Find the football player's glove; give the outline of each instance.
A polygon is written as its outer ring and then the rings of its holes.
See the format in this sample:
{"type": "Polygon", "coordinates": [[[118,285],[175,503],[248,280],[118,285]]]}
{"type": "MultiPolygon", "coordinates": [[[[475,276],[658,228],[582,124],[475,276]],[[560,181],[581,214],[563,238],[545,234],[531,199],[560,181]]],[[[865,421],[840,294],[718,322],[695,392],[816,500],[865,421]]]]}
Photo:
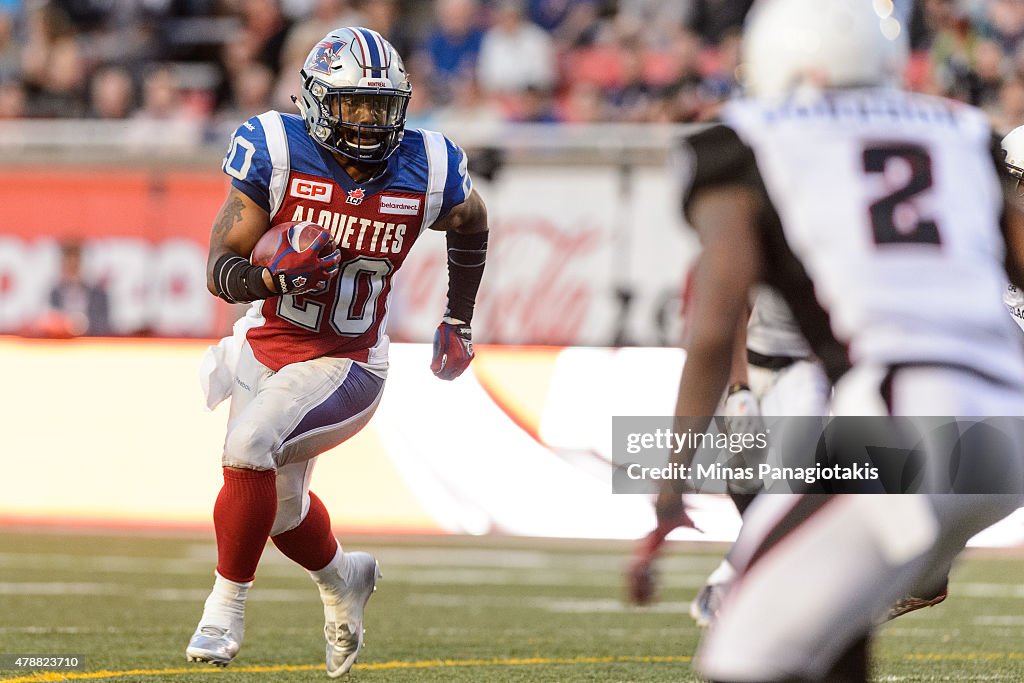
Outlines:
{"type": "MultiPolygon", "coordinates": [[[[729,434],[752,435],[764,433],[765,426],[757,399],[747,385],[740,383],[730,385],[724,404],[723,417],[726,430],[729,434]]],[[[759,464],[764,461],[766,454],[763,449],[753,446],[735,454],[728,464],[730,467],[751,468],[756,472],[759,464]]],[[[729,493],[756,494],[761,488],[761,481],[755,477],[751,480],[728,480],[727,486],[729,493]]]]}
{"type": "Polygon", "coordinates": [[[310,244],[307,248],[300,251],[294,250],[289,240],[283,238],[268,267],[279,293],[283,295],[316,294],[326,290],[329,282],[338,274],[341,254],[328,233],[323,231],[310,244]]]}
{"type": "Polygon", "coordinates": [[[729,387],[724,406],[724,415],[726,427],[730,434],[741,433],[753,433],[763,428],[763,422],[758,401],[750,389],[744,384],[738,383],[729,387]]]}
{"type": "Polygon", "coordinates": [[[453,380],[462,374],[468,367],[475,356],[473,349],[471,327],[462,321],[450,318],[445,318],[435,332],[433,343],[433,357],[431,365],[431,369],[438,378],[445,380],[453,380]]]}
{"type": "Polygon", "coordinates": [[[663,490],[655,505],[657,523],[655,528],[641,540],[634,552],[627,576],[627,591],[629,600],[636,605],[648,604],[653,600],[656,590],[656,578],[654,570],[654,564],[662,549],[670,532],[679,527],[691,528],[700,531],[688,514],[681,495],[669,493],[663,490]]]}

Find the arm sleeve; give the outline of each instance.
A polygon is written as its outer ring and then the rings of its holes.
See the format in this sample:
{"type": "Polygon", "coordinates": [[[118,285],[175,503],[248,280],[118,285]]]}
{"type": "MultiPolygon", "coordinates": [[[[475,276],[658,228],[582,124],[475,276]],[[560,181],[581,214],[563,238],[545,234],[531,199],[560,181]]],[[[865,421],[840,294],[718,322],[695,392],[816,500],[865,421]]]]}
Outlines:
{"type": "Polygon", "coordinates": [[[264,129],[258,117],[252,117],[237,128],[232,136],[230,144],[221,168],[231,179],[232,186],[242,192],[269,213],[270,209],[269,187],[273,168],[268,149],[264,129]]]}
{"type": "Polygon", "coordinates": [[[472,182],[468,170],[468,161],[465,151],[446,137],[445,140],[448,163],[446,181],[438,220],[445,217],[454,207],[463,203],[472,191],[472,182]]]}
{"type": "Polygon", "coordinates": [[[682,177],[682,209],[686,218],[690,219],[689,211],[693,197],[703,188],[721,185],[744,185],[760,190],[764,187],[753,151],[743,142],[732,128],[722,124],[716,124],[684,139],[681,145],[681,165],[689,167],[680,169],[682,177]]]}

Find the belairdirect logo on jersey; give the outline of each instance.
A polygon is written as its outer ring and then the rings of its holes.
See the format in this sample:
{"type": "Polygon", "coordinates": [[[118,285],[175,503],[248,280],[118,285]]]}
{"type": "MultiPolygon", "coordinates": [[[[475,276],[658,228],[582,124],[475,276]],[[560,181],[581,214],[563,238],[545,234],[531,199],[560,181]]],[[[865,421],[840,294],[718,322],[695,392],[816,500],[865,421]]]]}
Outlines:
{"type": "Polygon", "coordinates": [[[677,490],[708,493],[923,493],[1024,494],[1024,417],[961,418],[945,417],[774,417],[734,419],[723,418],[613,417],[613,493],[655,493],[669,479],[677,490]]]}
{"type": "Polygon", "coordinates": [[[408,215],[413,216],[418,214],[420,207],[420,199],[416,198],[401,197],[385,195],[381,195],[379,201],[379,212],[383,214],[408,215]]]}

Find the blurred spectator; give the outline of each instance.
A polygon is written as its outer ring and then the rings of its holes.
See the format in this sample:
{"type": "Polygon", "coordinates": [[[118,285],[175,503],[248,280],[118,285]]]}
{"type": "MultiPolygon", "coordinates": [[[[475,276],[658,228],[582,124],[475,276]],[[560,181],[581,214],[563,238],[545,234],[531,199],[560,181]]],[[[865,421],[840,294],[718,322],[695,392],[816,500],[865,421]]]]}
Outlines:
{"type": "Polygon", "coordinates": [[[619,86],[610,90],[607,95],[608,102],[611,106],[614,120],[626,122],[641,122],[649,120],[654,94],[654,90],[648,81],[643,54],[640,50],[627,48],[623,50],[621,58],[623,81],[619,86]]]}
{"type": "Polygon", "coordinates": [[[977,76],[971,96],[970,101],[974,104],[987,110],[991,110],[998,105],[1000,91],[1004,77],[1008,69],[1008,61],[998,43],[990,40],[982,40],[975,46],[974,55],[974,71],[977,76]]]}
{"type": "Polygon", "coordinates": [[[929,50],[936,35],[951,19],[951,15],[958,11],[955,0],[916,0],[911,15],[909,31],[910,46],[912,50],[929,50]]]}
{"type": "Polygon", "coordinates": [[[105,335],[110,333],[108,297],[106,291],[100,286],[86,282],[82,273],[82,250],[78,242],[66,242],[61,245],[60,279],[49,294],[49,310],[37,324],[37,332],[47,336],[105,335]]]}
{"type": "Polygon", "coordinates": [[[1002,86],[999,93],[999,104],[993,117],[993,126],[998,133],[1005,134],[1024,123],[1024,82],[1018,77],[1007,80],[1002,86]]]}
{"type": "Polygon", "coordinates": [[[704,39],[713,44],[718,44],[728,32],[742,27],[743,21],[754,0],[693,0],[693,8],[690,18],[690,27],[698,33],[704,39]]]}
{"type": "Polygon", "coordinates": [[[195,113],[187,106],[175,69],[170,65],[158,65],[143,79],[142,106],[133,116],[134,123],[131,129],[128,141],[139,147],[161,144],[186,147],[196,144],[201,137],[202,131],[195,113]]]}
{"type": "Polygon", "coordinates": [[[18,81],[8,81],[10,82],[0,83],[0,120],[24,118],[27,114],[27,96],[24,86],[18,81]]]}
{"type": "Polygon", "coordinates": [[[650,47],[663,47],[683,25],[685,20],[693,13],[694,0],[676,0],[672,2],[664,2],[660,0],[620,0],[618,18],[629,35],[638,37],[641,43],[650,47]]]}
{"type": "MultiPolygon", "coordinates": [[[[88,117],[160,122],[162,140],[190,140],[198,125],[232,123],[269,108],[292,112],[297,73],[312,46],[329,31],[342,25],[367,25],[386,36],[403,55],[416,91],[409,117],[420,125],[456,126],[524,120],[664,122],[701,120],[737,89],[740,27],[752,0],[357,0],[0,0],[0,117],[88,117]]],[[[893,0],[895,13],[909,35],[913,51],[905,79],[913,89],[958,98],[981,106],[1001,128],[1021,121],[1020,95],[1024,74],[1024,0],[893,0]]],[[[125,134],[143,144],[153,132],[138,124],[125,134]]]]}
{"type": "Polygon", "coordinates": [[[232,84],[233,102],[231,106],[221,111],[220,117],[225,123],[237,126],[240,122],[269,110],[273,108],[272,99],[274,84],[274,73],[264,65],[257,62],[250,62],[237,71],[232,84]]]}
{"type": "Polygon", "coordinates": [[[555,57],[551,37],[539,27],[525,19],[521,0],[501,0],[497,9],[496,22],[485,34],[481,43],[478,67],[478,79],[486,93],[521,93],[529,89],[536,91],[548,91],[554,86],[555,70],[555,57]]]}
{"type": "Polygon", "coordinates": [[[332,30],[344,26],[357,26],[363,23],[363,16],[354,10],[350,2],[346,0],[317,0],[313,3],[312,12],[307,18],[292,25],[285,38],[277,62],[268,66],[276,71],[280,69],[284,78],[295,78],[306,56],[319,41],[332,30]]]}
{"type": "Polygon", "coordinates": [[[602,91],[593,83],[582,81],[573,82],[562,102],[562,108],[561,119],[568,123],[596,123],[606,119],[606,106],[602,91]]]}
{"type": "Polygon", "coordinates": [[[448,93],[450,82],[457,78],[470,78],[474,75],[484,33],[480,27],[480,8],[477,0],[435,0],[436,24],[427,37],[423,53],[417,57],[415,68],[410,69],[410,74],[422,74],[420,78],[430,78],[430,86],[444,93],[448,93]]]}
{"type": "Polygon", "coordinates": [[[26,43],[22,50],[22,71],[29,98],[29,108],[35,116],[52,117],[77,117],[83,114],[85,68],[75,28],[66,14],[54,4],[44,3],[32,7],[28,15],[28,33],[26,43]]]}
{"type": "Polygon", "coordinates": [[[565,20],[575,6],[581,4],[580,0],[528,0],[528,14],[530,21],[550,33],[557,29],[565,20]]]}
{"type": "Polygon", "coordinates": [[[11,13],[0,9],[0,84],[21,79],[21,59],[17,44],[14,39],[14,30],[15,26],[14,17],[11,13]]]}
{"type": "Polygon", "coordinates": [[[667,61],[665,66],[666,76],[659,90],[657,100],[653,103],[650,120],[662,122],[686,122],[700,119],[702,109],[712,97],[706,94],[705,83],[700,70],[700,62],[702,54],[700,38],[690,30],[682,29],[677,32],[666,55],[667,61]]]}
{"type": "Polygon", "coordinates": [[[973,70],[975,57],[975,49],[980,39],[977,31],[964,11],[953,3],[947,3],[948,6],[942,6],[939,16],[942,22],[931,43],[930,54],[935,82],[940,94],[967,102],[971,102],[979,90],[977,73],[973,70]]]}
{"type": "Polygon", "coordinates": [[[406,22],[400,21],[399,9],[397,0],[365,0],[360,7],[364,18],[362,25],[378,32],[395,47],[399,54],[405,59],[412,56],[414,45],[413,36],[409,30],[406,22]]]}
{"type": "Polygon", "coordinates": [[[278,0],[243,0],[242,11],[243,20],[242,39],[252,43],[255,59],[275,71],[280,68],[281,54],[290,26],[283,14],[278,0]]]}
{"type": "MultiPolygon", "coordinates": [[[[485,126],[497,124],[505,119],[502,109],[492,100],[484,94],[475,78],[459,79],[453,84],[452,97],[437,109],[432,125],[442,132],[454,134],[468,126],[485,126]]],[[[420,96],[420,91],[415,91],[413,102],[420,96]]]]}
{"type": "Polygon", "coordinates": [[[143,85],[143,96],[141,109],[135,113],[135,118],[146,120],[164,121],[186,119],[190,117],[188,112],[183,103],[182,94],[179,82],[174,70],[170,65],[158,65],[145,77],[143,85]]]}
{"type": "Polygon", "coordinates": [[[712,99],[721,100],[726,98],[736,91],[738,87],[738,71],[740,62],[741,32],[737,28],[725,33],[714,55],[714,65],[707,70],[703,85],[706,95],[712,99]]]}
{"type": "Polygon", "coordinates": [[[1010,54],[1014,53],[1021,44],[1022,37],[1024,37],[1024,0],[988,0],[984,5],[984,14],[978,19],[979,30],[982,35],[997,42],[1001,52],[1010,54]]]}
{"type": "Polygon", "coordinates": [[[419,127],[431,129],[435,128],[436,103],[434,97],[434,91],[427,87],[419,87],[414,84],[412,97],[409,102],[407,113],[407,128],[415,128],[419,127]]]}
{"type": "Polygon", "coordinates": [[[512,118],[518,122],[531,123],[543,123],[550,124],[559,122],[555,101],[551,91],[538,87],[528,86],[518,100],[517,108],[512,118]]]}
{"type": "Polygon", "coordinates": [[[123,119],[128,118],[134,108],[134,90],[131,77],[127,71],[120,67],[110,66],[98,70],[93,76],[90,89],[90,106],[89,115],[94,118],[107,119],[123,119]]]}
{"type": "MultiPolygon", "coordinates": [[[[307,56],[314,46],[330,32],[338,27],[360,25],[364,19],[347,0],[315,0],[312,7],[312,14],[305,19],[294,24],[288,31],[279,54],[277,63],[270,67],[277,76],[270,100],[275,109],[290,112],[296,110],[290,96],[297,93],[298,74],[307,56]]],[[[232,84],[236,83],[240,75],[236,72],[230,76],[232,84]]],[[[244,68],[244,63],[240,63],[238,68],[244,68]]]]}
{"type": "Polygon", "coordinates": [[[602,28],[601,18],[596,0],[577,0],[570,7],[565,17],[554,31],[553,36],[560,50],[568,50],[592,46],[597,40],[602,28]]]}

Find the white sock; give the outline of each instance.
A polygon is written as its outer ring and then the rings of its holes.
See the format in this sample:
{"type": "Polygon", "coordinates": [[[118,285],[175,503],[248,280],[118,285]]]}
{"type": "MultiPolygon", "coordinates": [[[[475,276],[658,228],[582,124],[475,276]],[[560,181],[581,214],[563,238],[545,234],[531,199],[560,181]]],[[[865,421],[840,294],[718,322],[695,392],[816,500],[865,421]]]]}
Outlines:
{"type": "Polygon", "coordinates": [[[311,577],[323,594],[325,590],[331,593],[336,593],[348,583],[348,575],[349,569],[347,559],[340,545],[339,546],[334,557],[323,569],[308,572],[311,577]]]}
{"type": "Polygon", "coordinates": [[[232,581],[215,572],[215,581],[213,589],[205,602],[203,616],[201,624],[217,626],[223,628],[231,628],[233,621],[244,618],[245,604],[249,590],[254,582],[240,583],[232,581]]]}
{"type": "Polygon", "coordinates": [[[728,559],[724,559],[721,563],[706,580],[706,584],[715,585],[720,585],[732,582],[736,575],[736,571],[731,564],[728,559]]]}

